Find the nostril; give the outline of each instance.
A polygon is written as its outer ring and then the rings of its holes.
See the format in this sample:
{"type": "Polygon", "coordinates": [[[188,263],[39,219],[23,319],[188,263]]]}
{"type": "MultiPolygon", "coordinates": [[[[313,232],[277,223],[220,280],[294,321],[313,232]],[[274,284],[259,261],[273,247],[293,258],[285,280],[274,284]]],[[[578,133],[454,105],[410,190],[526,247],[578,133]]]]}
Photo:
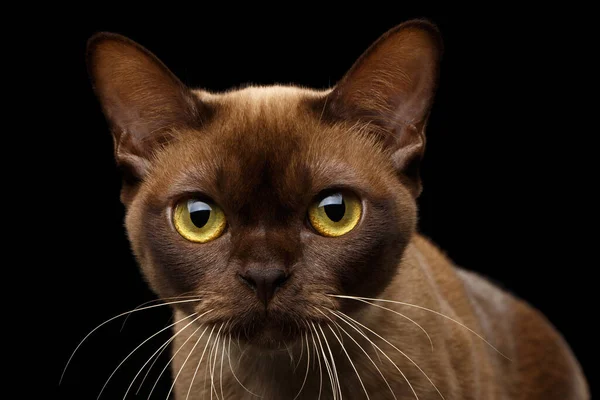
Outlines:
{"type": "Polygon", "coordinates": [[[243,276],[242,274],[238,273],[238,279],[243,283],[253,290],[256,291],[256,282],[249,276],[243,276]]]}

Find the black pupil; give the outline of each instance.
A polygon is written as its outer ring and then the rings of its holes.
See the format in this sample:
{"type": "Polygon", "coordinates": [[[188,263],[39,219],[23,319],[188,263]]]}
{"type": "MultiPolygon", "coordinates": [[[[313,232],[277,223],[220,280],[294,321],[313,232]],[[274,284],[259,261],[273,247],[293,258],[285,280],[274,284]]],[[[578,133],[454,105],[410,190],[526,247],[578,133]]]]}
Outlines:
{"type": "Polygon", "coordinates": [[[196,227],[201,228],[205,226],[209,219],[211,210],[199,210],[197,211],[190,211],[190,217],[192,222],[196,227]]]}
{"type": "Polygon", "coordinates": [[[345,213],[345,209],[346,209],[344,200],[339,204],[333,204],[325,205],[324,208],[326,215],[334,222],[339,222],[343,217],[345,213]]]}

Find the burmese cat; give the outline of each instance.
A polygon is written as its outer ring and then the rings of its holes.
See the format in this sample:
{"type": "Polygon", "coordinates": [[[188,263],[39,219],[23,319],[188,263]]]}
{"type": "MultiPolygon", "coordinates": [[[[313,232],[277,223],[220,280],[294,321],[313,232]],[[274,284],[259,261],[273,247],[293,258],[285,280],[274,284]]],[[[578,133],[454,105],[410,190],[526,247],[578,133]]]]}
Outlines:
{"type": "Polygon", "coordinates": [[[100,33],[88,43],[88,66],[95,90],[114,135],[116,161],[125,173],[121,198],[127,209],[126,228],[135,256],[151,288],[175,310],[172,369],[174,399],[416,399],[589,399],[584,376],[568,345],[540,313],[474,274],[457,268],[434,245],[416,233],[416,199],[420,192],[419,165],[425,146],[425,128],[436,85],[442,46],[438,30],[426,21],[409,21],[390,30],[371,46],[332,90],[320,91],[288,86],[250,87],[219,94],[186,88],[152,53],[120,35],[100,33]]]}

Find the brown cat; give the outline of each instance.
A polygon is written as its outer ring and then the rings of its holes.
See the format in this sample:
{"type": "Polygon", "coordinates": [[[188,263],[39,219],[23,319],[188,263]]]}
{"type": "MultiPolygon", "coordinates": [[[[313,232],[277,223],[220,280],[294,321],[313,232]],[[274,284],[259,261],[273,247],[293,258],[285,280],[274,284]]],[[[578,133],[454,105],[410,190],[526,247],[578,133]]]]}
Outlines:
{"type": "Polygon", "coordinates": [[[426,21],[409,21],[389,31],[370,47],[332,90],[318,91],[294,87],[251,87],[220,94],[188,89],[151,53],[124,37],[103,33],[91,38],[88,49],[89,72],[114,136],[116,158],[125,175],[121,199],[127,208],[126,225],[132,247],[151,289],[174,308],[173,389],[176,399],[427,399],[589,399],[583,372],[563,338],[538,311],[474,274],[457,268],[432,244],[416,233],[416,197],[420,194],[419,163],[424,152],[426,122],[434,94],[442,45],[438,30],[426,21]]]}

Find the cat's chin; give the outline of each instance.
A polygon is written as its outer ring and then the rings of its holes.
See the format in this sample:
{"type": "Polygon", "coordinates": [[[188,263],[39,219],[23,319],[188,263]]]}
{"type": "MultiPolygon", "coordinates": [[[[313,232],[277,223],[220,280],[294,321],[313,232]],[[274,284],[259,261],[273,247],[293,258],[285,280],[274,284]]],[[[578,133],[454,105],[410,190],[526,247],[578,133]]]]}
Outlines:
{"type": "Polygon", "coordinates": [[[287,349],[293,345],[300,338],[281,340],[275,338],[266,336],[258,336],[260,337],[255,337],[249,340],[242,340],[242,342],[249,346],[256,348],[262,351],[267,351],[278,352],[280,351],[287,352],[287,349]]]}

